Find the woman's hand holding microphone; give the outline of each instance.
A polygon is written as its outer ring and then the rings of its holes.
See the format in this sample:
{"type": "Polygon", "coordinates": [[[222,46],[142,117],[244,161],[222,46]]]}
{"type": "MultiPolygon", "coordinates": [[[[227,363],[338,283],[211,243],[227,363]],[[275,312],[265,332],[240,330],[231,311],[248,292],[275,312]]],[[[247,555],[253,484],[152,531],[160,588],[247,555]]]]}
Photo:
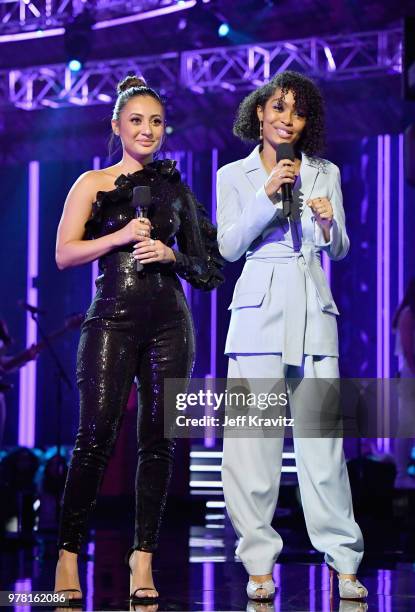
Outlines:
{"type": "Polygon", "coordinates": [[[175,261],[175,256],[173,250],[160,241],[150,238],[152,226],[150,220],[144,217],[133,218],[125,227],[113,233],[115,246],[122,246],[126,244],[134,243],[133,257],[144,265],[150,263],[167,263],[175,261]]]}
{"type": "Polygon", "coordinates": [[[295,181],[295,166],[294,162],[287,159],[283,159],[278,162],[271,171],[265,185],[265,191],[268,197],[274,202],[277,193],[280,191],[282,184],[287,183],[293,185],[295,181]]]}
{"type": "MultiPolygon", "coordinates": [[[[265,184],[265,191],[268,197],[274,202],[277,194],[284,183],[293,185],[296,178],[294,162],[287,159],[283,159],[278,162],[271,171],[265,184]]],[[[324,197],[307,200],[307,204],[312,210],[315,216],[316,222],[322,229],[326,240],[329,241],[329,232],[333,222],[333,208],[329,199],[324,197]]]]}

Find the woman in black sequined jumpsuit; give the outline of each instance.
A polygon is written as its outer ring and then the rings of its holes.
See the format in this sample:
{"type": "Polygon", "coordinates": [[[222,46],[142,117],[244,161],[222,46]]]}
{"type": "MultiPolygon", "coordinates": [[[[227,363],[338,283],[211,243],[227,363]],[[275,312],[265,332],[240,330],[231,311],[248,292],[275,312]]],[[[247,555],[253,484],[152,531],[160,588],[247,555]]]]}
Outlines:
{"type": "Polygon", "coordinates": [[[57,263],[60,268],[89,262],[99,257],[100,274],[96,282],[97,292],[82,327],[77,363],[77,379],[80,396],[80,423],[63,496],[59,538],[60,555],[56,575],[55,590],[71,590],[72,605],[80,594],[77,566],[77,556],[85,539],[88,519],[95,504],[103,474],[118,434],[123,413],[134,377],[140,381],[141,407],[138,419],[138,463],[136,481],[136,506],[135,539],[130,560],[133,576],[132,591],[139,600],[156,596],[151,571],[152,554],[156,547],[172,468],[174,441],[165,435],[163,424],[164,395],[164,377],[189,380],[194,360],[194,334],[191,316],[177,274],[196,287],[209,290],[219,285],[223,279],[220,270],[222,263],[216,244],[216,230],[210,223],[204,210],[184,183],[171,160],[153,161],[153,154],[160,148],[164,134],[164,106],[157,93],[135,77],[127,77],[120,85],[112,123],[114,133],[120,136],[123,149],[123,159],[112,167],[83,174],[69,193],[58,232],[57,247],[57,263]],[[150,186],[151,200],[147,219],[134,219],[134,209],[130,206],[134,186],[150,186]],[[136,272],[137,258],[143,265],[143,271],[136,272]],[[171,249],[176,240],[178,250],[171,249]]]}

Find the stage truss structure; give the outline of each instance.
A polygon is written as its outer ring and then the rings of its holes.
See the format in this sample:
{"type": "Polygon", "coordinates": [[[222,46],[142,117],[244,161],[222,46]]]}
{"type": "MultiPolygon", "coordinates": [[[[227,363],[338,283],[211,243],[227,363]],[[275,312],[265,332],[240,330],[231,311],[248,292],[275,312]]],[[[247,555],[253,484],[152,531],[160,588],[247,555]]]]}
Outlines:
{"type": "Polygon", "coordinates": [[[27,110],[73,106],[83,106],[112,103],[117,82],[127,74],[141,74],[156,88],[164,94],[181,90],[190,90],[196,94],[227,90],[231,92],[250,90],[266,82],[278,72],[288,69],[297,70],[324,81],[337,81],[385,76],[400,73],[402,69],[402,29],[387,30],[330,37],[314,37],[305,39],[187,51],[180,53],[170,53],[154,56],[145,56],[88,62],[82,71],[75,73],[62,64],[0,71],[0,106],[13,106],[27,110]]]}
{"type": "Polygon", "coordinates": [[[60,35],[64,33],[64,28],[76,17],[86,10],[93,15],[95,23],[94,29],[98,29],[141,19],[145,19],[187,9],[195,5],[197,0],[184,0],[180,3],[175,0],[0,0],[0,42],[7,37],[11,40],[17,40],[21,38],[34,38],[29,34],[60,35]]]}

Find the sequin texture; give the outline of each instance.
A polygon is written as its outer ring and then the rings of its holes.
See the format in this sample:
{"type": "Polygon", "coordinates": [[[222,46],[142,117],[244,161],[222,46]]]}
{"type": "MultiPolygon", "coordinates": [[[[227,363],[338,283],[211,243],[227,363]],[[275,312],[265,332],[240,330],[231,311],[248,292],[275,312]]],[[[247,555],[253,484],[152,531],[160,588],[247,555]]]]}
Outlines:
{"type": "Polygon", "coordinates": [[[174,441],[164,436],[163,414],[164,408],[164,377],[189,380],[194,362],[195,345],[192,318],[177,273],[200,289],[213,289],[223,281],[221,270],[223,263],[217,249],[215,229],[188,187],[183,184],[173,162],[166,160],[152,163],[139,172],[118,177],[115,190],[99,193],[86,228],[85,239],[92,239],[118,230],[133,218],[134,210],[129,206],[134,185],[151,185],[152,198],[148,216],[153,224],[152,237],[171,246],[177,239],[176,264],[147,264],[142,272],[137,272],[131,244],[117,249],[100,258],[96,294],[82,326],[77,358],[77,380],[80,398],[80,422],[63,496],[58,547],[78,553],[85,540],[89,518],[95,505],[101,481],[117,437],[133,380],[136,376],[140,385],[140,402],[137,427],[138,445],[138,460],[136,478],[136,508],[134,548],[151,552],[156,549],[173,463],[174,441]]]}

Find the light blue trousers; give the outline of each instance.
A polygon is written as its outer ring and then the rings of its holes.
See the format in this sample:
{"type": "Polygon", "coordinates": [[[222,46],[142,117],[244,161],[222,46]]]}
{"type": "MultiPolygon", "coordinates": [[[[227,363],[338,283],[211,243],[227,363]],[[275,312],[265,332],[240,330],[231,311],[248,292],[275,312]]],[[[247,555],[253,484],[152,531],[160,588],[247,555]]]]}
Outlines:
{"type": "MultiPolygon", "coordinates": [[[[261,575],[272,573],[273,566],[284,545],[282,539],[271,525],[277,503],[280,481],[284,437],[227,437],[225,432],[223,451],[222,476],[225,500],[228,513],[239,539],[236,552],[250,575],[261,575]]],[[[301,498],[308,533],[313,546],[319,551],[324,553],[326,562],[340,573],[356,574],[363,555],[363,539],[361,531],[354,518],[350,486],[344,455],[342,438],[294,438],[294,447],[301,498]]],[[[257,379],[261,378],[272,379],[291,377],[335,379],[339,377],[337,357],[323,357],[305,356],[303,366],[299,368],[288,367],[282,363],[281,354],[259,354],[255,355],[234,355],[229,360],[228,378],[257,379]]],[[[290,395],[290,410],[294,420],[306,406],[306,397],[301,382],[290,395]]]]}

